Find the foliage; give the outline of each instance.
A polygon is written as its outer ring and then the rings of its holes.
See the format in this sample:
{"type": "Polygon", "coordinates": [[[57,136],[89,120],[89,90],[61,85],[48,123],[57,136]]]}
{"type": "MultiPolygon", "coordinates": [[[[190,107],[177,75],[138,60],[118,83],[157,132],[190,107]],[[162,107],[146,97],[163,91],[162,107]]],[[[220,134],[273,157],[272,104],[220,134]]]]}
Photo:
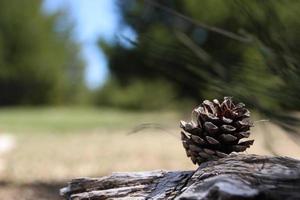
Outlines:
{"type": "MultiPolygon", "coordinates": [[[[300,71],[298,62],[300,58],[299,43],[299,23],[296,10],[300,8],[299,1],[290,0],[286,1],[238,1],[234,0],[224,1],[220,0],[158,1],[152,0],[140,1],[126,0],[128,1],[119,1],[120,8],[123,18],[123,23],[133,29],[137,35],[136,41],[131,41],[134,46],[130,49],[119,44],[108,44],[100,43],[109,58],[110,64],[110,70],[115,77],[122,82],[127,84],[129,80],[138,78],[142,79],[161,78],[172,83],[178,96],[192,98],[199,102],[204,99],[217,98],[224,96],[232,96],[246,103],[254,109],[274,120],[283,119],[277,115],[286,114],[286,110],[300,110],[299,91],[300,71]]],[[[287,120],[288,125],[295,125],[296,121],[292,120],[287,120]]]]}
{"type": "Polygon", "coordinates": [[[153,80],[149,81],[145,80],[131,80],[129,84],[123,85],[118,81],[114,79],[110,79],[104,86],[96,95],[96,105],[116,107],[127,109],[141,110],[166,109],[174,108],[176,103],[176,97],[174,91],[171,84],[165,81],[161,80],[153,80]]]}
{"type": "Polygon", "coordinates": [[[78,55],[78,45],[73,42],[70,36],[71,27],[67,21],[63,26],[58,24],[58,20],[64,18],[64,14],[46,15],[41,12],[41,0],[20,1],[16,0],[9,1],[0,1],[0,90],[1,92],[0,105],[33,104],[38,104],[72,102],[79,100],[78,94],[84,90],[83,81],[83,67],[82,62],[78,55]]]}

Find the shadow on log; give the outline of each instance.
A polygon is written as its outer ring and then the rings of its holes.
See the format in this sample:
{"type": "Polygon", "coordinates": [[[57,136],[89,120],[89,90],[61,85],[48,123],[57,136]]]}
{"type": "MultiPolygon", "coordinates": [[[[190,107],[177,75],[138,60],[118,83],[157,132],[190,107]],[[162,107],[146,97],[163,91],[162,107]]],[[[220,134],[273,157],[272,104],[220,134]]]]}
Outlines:
{"type": "Polygon", "coordinates": [[[225,200],[258,200],[265,199],[296,200],[300,199],[300,160],[282,157],[234,154],[222,159],[206,162],[200,165],[196,171],[157,171],[145,172],[113,173],[112,175],[99,178],[81,178],[72,180],[67,187],[61,189],[60,193],[65,199],[78,200],[94,200],[109,199],[126,200],[159,199],[192,200],[208,200],[212,199],[225,200]]]}

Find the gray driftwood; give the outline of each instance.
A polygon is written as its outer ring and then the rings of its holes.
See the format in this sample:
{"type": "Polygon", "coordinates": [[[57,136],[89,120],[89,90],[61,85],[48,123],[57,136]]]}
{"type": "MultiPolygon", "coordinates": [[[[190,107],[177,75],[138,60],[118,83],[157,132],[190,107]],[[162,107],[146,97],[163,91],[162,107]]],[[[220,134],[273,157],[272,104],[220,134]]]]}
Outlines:
{"type": "Polygon", "coordinates": [[[67,187],[61,189],[60,193],[65,199],[78,200],[98,200],[102,199],[133,200],[151,199],[200,200],[218,199],[219,200],[268,199],[293,200],[300,199],[300,160],[297,160],[285,157],[275,157],[252,155],[235,154],[219,160],[211,161],[201,164],[196,171],[162,171],[119,173],[113,173],[112,175],[99,178],[80,178],[72,180],[67,187]]]}

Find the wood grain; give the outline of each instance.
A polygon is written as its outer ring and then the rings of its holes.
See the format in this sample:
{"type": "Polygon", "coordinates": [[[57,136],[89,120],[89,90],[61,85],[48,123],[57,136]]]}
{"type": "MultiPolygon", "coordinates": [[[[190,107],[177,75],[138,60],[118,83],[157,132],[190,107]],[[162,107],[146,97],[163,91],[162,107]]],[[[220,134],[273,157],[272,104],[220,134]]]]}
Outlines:
{"type": "Polygon", "coordinates": [[[166,171],[160,170],[156,171],[144,172],[114,173],[112,175],[98,178],[81,178],[72,180],[66,187],[61,189],[60,193],[65,199],[72,200],[90,200],[113,199],[121,200],[130,199],[134,200],[151,199],[202,200],[216,199],[221,200],[252,199],[288,199],[292,200],[300,199],[300,161],[286,157],[233,154],[228,157],[213,161],[202,163],[196,171],[166,171]]]}

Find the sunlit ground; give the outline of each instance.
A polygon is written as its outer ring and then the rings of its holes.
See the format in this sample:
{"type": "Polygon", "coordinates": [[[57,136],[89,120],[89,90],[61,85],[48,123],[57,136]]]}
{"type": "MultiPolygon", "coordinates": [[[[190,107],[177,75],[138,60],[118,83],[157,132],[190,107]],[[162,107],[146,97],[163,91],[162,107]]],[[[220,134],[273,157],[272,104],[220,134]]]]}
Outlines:
{"type": "MultiPolygon", "coordinates": [[[[186,157],[180,141],[178,122],[181,118],[188,120],[188,115],[182,116],[175,112],[130,112],[105,109],[81,108],[52,108],[26,109],[0,109],[0,181],[11,185],[21,185],[17,190],[28,191],[24,185],[38,182],[49,183],[64,183],[72,178],[84,176],[100,176],[116,171],[136,171],[160,169],[179,170],[196,168],[186,157]],[[142,123],[158,123],[161,129],[146,129],[134,134],[127,134],[142,123]]],[[[269,122],[260,122],[252,130],[252,137],[256,139],[253,147],[246,153],[271,154],[269,150],[270,146],[275,153],[300,159],[300,147],[287,137],[283,130],[269,122]]],[[[0,195],[6,192],[0,189],[0,195]]]]}

